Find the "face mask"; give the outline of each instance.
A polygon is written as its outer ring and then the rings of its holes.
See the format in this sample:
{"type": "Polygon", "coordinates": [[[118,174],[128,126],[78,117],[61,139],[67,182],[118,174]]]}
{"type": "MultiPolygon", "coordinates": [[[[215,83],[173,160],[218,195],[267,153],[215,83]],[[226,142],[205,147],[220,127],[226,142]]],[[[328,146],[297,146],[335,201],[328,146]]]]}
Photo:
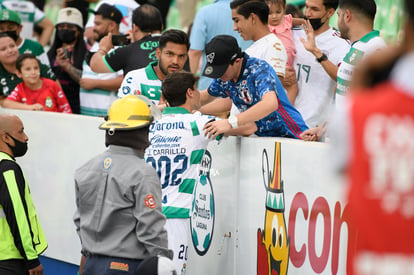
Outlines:
{"type": "Polygon", "coordinates": [[[17,32],[15,31],[7,31],[3,32],[5,33],[9,36],[15,41],[17,41],[18,37],[17,32]]]}
{"type": "Polygon", "coordinates": [[[67,44],[74,42],[76,38],[75,31],[73,30],[64,29],[60,29],[58,30],[57,31],[57,37],[64,43],[69,43],[67,44]]]}
{"type": "Polygon", "coordinates": [[[7,144],[9,148],[10,148],[12,152],[14,157],[19,157],[24,156],[27,151],[28,147],[28,146],[27,142],[21,142],[17,140],[10,135],[8,134],[13,140],[15,144],[15,146],[13,147],[8,144],[7,144]]]}
{"type": "Polygon", "coordinates": [[[314,31],[318,30],[324,23],[325,22],[322,22],[321,18],[317,18],[309,19],[311,18],[306,18],[310,23],[314,31]]]}

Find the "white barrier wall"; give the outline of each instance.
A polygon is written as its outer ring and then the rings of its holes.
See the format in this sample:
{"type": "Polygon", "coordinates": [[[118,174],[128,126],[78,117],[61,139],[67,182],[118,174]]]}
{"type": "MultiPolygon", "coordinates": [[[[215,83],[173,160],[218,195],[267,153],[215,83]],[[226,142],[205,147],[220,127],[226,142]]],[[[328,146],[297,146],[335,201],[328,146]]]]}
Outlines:
{"type": "MultiPolygon", "coordinates": [[[[272,269],[281,274],[346,274],[347,228],[344,217],[345,205],[342,198],[345,191],[343,180],[333,173],[329,165],[330,154],[326,144],[304,142],[295,140],[270,138],[242,138],[230,137],[218,144],[211,144],[208,149],[210,156],[203,160],[203,183],[196,186],[195,199],[191,221],[193,242],[185,253],[189,258],[187,274],[213,275],[218,274],[259,275],[272,274],[272,269]]],[[[73,175],[75,170],[90,158],[104,150],[104,132],[97,128],[103,119],[74,115],[0,109],[0,112],[16,113],[22,120],[29,138],[29,152],[23,157],[18,159],[29,182],[36,206],[49,243],[45,256],[75,264],[80,262],[80,245],[72,219],[75,208],[73,175]]]]}

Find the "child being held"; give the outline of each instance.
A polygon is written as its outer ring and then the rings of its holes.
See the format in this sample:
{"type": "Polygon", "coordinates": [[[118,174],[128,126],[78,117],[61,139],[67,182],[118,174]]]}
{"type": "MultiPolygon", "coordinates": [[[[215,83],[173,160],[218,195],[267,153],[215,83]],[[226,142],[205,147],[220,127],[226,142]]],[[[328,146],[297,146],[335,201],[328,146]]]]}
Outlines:
{"type": "Polygon", "coordinates": [[[293,65],[294,58],[296,54],[295,46],[291,29],[293,25],[301,25],[305,22],[303,18],[293,18],[291,14],[286,14],[286,0],[266,0],[266,4],[268,5],[269,9],[269,14],[268,23],[270,31],[274,33],[282,42],[286,50],[288,58],[286,66],[286,75],[288,75],[288,71],[292,72],[294,77],[294,81],[284,82],[283,85],[287,92],[288,97],[292,104],[298,92],[298,88],[296,80],[296,74],[293,65]]]}
{"type": "Polygon", "coordinates": [[[46,78],[40,77],[40,64],[35,55],[26,53],[20,55],[17,59],[16,64],[17,74],[23,81],[15,87],[11,94],[7,97],[3,103],[3,107],[7,108],[27,110],[37,110],[67,113],[73,113],[67,99],[59,85],[54,81],[46,78]]]}

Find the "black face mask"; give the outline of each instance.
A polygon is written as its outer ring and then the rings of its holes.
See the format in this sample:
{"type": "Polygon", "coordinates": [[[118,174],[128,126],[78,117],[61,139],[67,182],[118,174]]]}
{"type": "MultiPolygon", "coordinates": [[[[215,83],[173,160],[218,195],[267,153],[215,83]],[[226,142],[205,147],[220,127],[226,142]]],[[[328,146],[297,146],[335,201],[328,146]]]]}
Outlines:
{"type": "Polygon", "coordinates": [[[74,42],[76,38],[76,32],[73,30],[64,29],[60,29],[58,30],[57,31],[57,37],[64,43],[69,43],[67,44],[74,42]]]}
{"type": "Polygon", "coordinates": [[[9,148],[10,148],[12,152],[14,157],[20,157],[25,155],[27,151],[28,147],[28,146],[27,142],[21,142],[15,139],[15,138],[8,134],[13,140],[15,144],[15,146],[13,147],[8,144],[7,144],[9,148]]]}
{"type": "Polygon", "coordinates": [[[16,42],[18,38],[17,32],[15,31],[6,31],[3,33],[5,33],[10,37],[16,42]]]}
{"type": "Polygon", "coordinates": [[[317,18],[309,19],[311,18],[306,18],[310,23],[312,27],[315,31],[319,29],[325,22],[322,22],[321,18],[317,18]]]}

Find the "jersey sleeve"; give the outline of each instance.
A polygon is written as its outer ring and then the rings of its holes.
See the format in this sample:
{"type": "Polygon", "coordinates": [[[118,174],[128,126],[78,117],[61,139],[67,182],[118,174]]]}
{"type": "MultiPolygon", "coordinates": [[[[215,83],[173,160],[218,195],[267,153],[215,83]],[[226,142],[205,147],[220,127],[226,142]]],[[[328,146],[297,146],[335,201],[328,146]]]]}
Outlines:
{"type": "Polygon", "coordinates": [[[60,87],[56,82],[52,81],[50,82],[51,84],[49,85],[52,85],[51,89],[55,97],[58,109],[58,112],[67,113],[72,113],[72,111],[69,103],[64,93],[60,87]]]}
{"type": "Polygon", "coordinates": [[[172,250],[167,249],[168,245],[167,232],[165,229],[165,224],[166,220],[164,215],[162,213],[161,190],[161,183],[154,169],[148,164],[148,169],[143,173],[141,177],[137,178],[140,182],[134,192],[136,199],[135,209],[132,211],[138,222],[136,228],[136,234],[138,239],[146,248],[151,255],[162,255],[171,258],[172,256],[172,250]]]}
{"type": "Polygon", "coordinates": [[[38,266],[40,264],[36,250],[34,246],[32,235],[28,209],[28,202],[25,195],[26,183],[21,169],[15,162],[8,160],[2,160],[0,163],[0,204],[3,208],[4,213],[16,246],[20,253],[27,262],[27,265],[31,268],[38,266]]]}
{"type": "Polygon", "coordinates": [[[108,54],[103,57],[104,62],[109,69],[113,72],[119,71],[119,70],[123,69],[123,65],[124,61],[128,59],[128,51],[125,46],[122,46],[108,53],[108,54]]]}
{"type": "Polygon", "coordinates": [[[191,49],[196,50],[203,51],[204,49],[205,44],[207,44],[207,26],[205,18],[203,11],[203,9],[201,9],[195,16],[190,37],[190,41],[191,49]]]}
{"type": "Polygon", "coordinates": [[[275,73],[268,65],[269,64],[267,64],[260,66],[255,73],[255,83],[256,89],[261,99],[267,92],[273,91],[277,94],[281,92],[285,92],[282,87],[280,81],[279,82],[280,85],[277,85],[278,81],[278,78],[275,73]]]}
{"type": "Polygon", "coordinates": [[[218,97],[226,98],[230,96],[224,91],[226,91],[222,81],[218,79],[214,79],[209,86],[207,90],[207,91],[211,96],[218,97]]]}
{"type": "Polygon", "coordinates": [[[124,78],[120,87],[118,91],[118,97],[122,98],[123,97],[130,94],[137,94],[137,91],[140,90],[139,87],[134,80],[134,71],[129,71],[124,78]]]}
{"type": "Polygon", "coordinates": [[[21,89],[20,91],[21,87],[21,84],[18,84],[7,98],[9,100],[17,102],[22,102],[21,89]]]}

